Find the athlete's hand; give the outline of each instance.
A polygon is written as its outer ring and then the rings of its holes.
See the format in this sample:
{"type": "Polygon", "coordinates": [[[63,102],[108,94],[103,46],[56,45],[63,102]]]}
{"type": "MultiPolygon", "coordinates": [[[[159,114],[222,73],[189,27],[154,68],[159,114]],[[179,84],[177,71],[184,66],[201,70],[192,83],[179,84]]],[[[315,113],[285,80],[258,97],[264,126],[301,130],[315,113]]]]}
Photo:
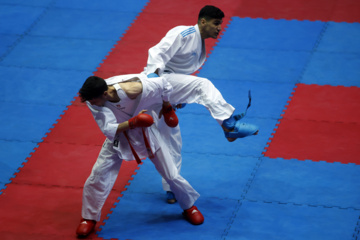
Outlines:
{"type": "Polygon", "coordinates": [[[133,117],[128,120],[129,124],[129,128],[132,129],[136,128],[137,127],[150,127],[154,122],[153,118],[150,115],[143,113],[147,111],[146,110],[142,110],[137,116],[133,117]]]}
{"type": "Polygon", "coordinates": [[[176,115],[174,110],[169,102],[163,102],[163,105],[161,110],[159,114],[159,118],[161,118],[162,114],[164,116],[164,120],[165,122],[168,126],[173,128],[177,126],[178,124],[178,119],[176,115]]]}

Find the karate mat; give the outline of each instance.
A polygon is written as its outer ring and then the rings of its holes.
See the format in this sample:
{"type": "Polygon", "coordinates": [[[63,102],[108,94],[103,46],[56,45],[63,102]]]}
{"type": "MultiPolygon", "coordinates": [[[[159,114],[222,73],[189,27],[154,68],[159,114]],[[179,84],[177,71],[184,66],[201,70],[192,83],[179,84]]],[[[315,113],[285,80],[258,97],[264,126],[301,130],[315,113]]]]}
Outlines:
{"type": "Polygon", "coordinates": [[[86,108],[74,97],[85,78],[93,72],[103,77],[141,71],[146,60],[147,49],[156,43],[173,26],[180,24],[194,24],[193,16],[206,3],[216,4],[226,12],[225,30],[219,41],[207,41],[209,58],[198,74],[212,80],[228,101],[241,111],[247,106],[247,90],[252,89],[253,102],[245,121],[259,124],[261,131],[259,135],[229,143],[223,138],[221,130],[203,107],[191,105],[178,112],[183,136],[183,164],[182,173],[201,194],[198,204],[206,219],[202,226],[192,226],[183,220],[179,206],[166,204],[159,177],[150,161],[146,159],[140,169],[133,163],[124,164],[117,182],[104,208],[100,227],[89,239],[342,239],[358,239],[359,235],[358,147],[359,117],[356,111],[359,101],[359,46],[358,3],[354,1],[271,1],[243,2],[223,1],[221,5],[212,1],[175,1],[165,4],[161,1],[135,1],[119,4],[114,1],[52,1],[42,0],[26,3],[2,0],[0,13],[8,24],[0,24],[1,45],[0,50],[0,67],[4,77],[0,107],[7,116],[2,118],[0,175],[1,239],[75,239],[74,232],[80,217],[82,185],[89,173],[104,139],[86,108]],[[18,91],[12,91],[14,84],[18,91]]]}

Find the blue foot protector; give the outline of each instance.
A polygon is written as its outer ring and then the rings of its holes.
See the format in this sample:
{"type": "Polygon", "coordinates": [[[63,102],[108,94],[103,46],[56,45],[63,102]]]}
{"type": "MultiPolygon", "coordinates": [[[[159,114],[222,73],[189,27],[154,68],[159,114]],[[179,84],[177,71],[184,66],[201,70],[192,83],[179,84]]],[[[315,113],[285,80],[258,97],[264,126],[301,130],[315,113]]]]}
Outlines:
{"type": "Polygon", "coordinates": [[[234,131],[232,132],[224,132],[226,138],[243,138],[254,134],[258,131],[258,127],[254,125],[237,121],[235,124],[234,131]]]}
{"type": "Polygon", "coordinates": [[[234,129],[237,122],[239,120],[245,117],[246,114],[248,109],[251,105],[251,92],[249,89],[248,94],[249,101],[246,109],[245,112],[241,113],[242,114],[233,115],[229,118],[223,121],[223,122],[222,126],[229,130],[233,130],[234,129]]]}
{"type": "Polygon", "coordinates": [[[223,125],[226,129],[230,130],[233,130],[235,127],[236,122],[241,119],[245,116],[245,113],[240,113],[242,114],[233,115],[229,118],[223,121],[222,127],[223,125]]]}

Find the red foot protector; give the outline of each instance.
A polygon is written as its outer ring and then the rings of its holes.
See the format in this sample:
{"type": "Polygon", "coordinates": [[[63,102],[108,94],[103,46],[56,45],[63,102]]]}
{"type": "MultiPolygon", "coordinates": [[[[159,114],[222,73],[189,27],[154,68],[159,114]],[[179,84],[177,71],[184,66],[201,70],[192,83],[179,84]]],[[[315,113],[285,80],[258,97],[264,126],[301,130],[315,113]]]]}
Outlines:
{"type": "Polygon", "coordinates": [[[358,135],[360,131],[360,120],[358,111],[355,110],[360,108],[360,88],[355,88],[309,85],[299,84],[285,113],[265,153],[265,157],[278,158],[321,161],[322,160],[330,162],[353,163],[360,164],[359,156],[360,154],[360,144],[358,140],[358,135]]]}

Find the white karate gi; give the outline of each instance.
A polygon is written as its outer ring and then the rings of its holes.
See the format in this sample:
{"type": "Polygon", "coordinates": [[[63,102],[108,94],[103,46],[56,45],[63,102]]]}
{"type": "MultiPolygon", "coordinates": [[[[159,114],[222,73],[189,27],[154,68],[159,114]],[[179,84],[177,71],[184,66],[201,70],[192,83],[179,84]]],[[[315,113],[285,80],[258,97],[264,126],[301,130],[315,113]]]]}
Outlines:
{"type": "MultiPolygon", "coordinates": [[[[164,77],[173,87],[173,91],[171,94],[171,104],[188,103],[196,103],[205,106],[209,111],[212,117],[221,125],[224,120],[229,118],[233,113],[235,108],[226,102],[219,91],[208,79],[190,75],[199,69],[205,61],[206,55],[205,44],[201,37],[198,25],[193,26],[178,26],[170,30],[162,40],[156,45],[149,49],[149,54],[147,64],[144,70],[145,74],[153,73],[159,68],[159,75],[164,77]]],[[[172,129],[172,133],[168,135],[173,143],[181,142],[180,127],[172,129]]],[[[182,158],[180,153],[182,149],[178,149],[178,156],[176,164],[180,170],[182,158]]],[[[169,188],[163,178],[163,187],[166,192],[169,188]]],[[[176,149],[175,145],[172,149],[176,149]]]]}
{"type": "Polygon", "coordinates": [[[171,97],[172,103],[197,103],[206,107],[210,112],[213,118],[221,125],[223,121],[231,116],[235,110],[234,107],[227,103],[219,91],[208,79],[190,75],[199,69],[205,61],[206,57],[205,44],[201,37],[198,25],[193,26],[179,26],[171,29],[159,43],[153,47],[149,49],[149,53],[147,65],[144,71],[146,75],[152,73],[159,69],[159,74],[165,77],[175,90],[171,97]]]}
{"type": "MultiPolygon", "coordinates": [[[[88,101],[87,104],[101,130],[107,138],[104,143],[97,160],[93,167],[91,174],[84,185],[83,194],[82,218],[99,221],[102,207],[110,192],[114,184],[121,166],[122,160],[133,160],[134,158],[128,143],[123,133],[116,135],[116,131],[118,124],[125,121],[138,114],[141,110],[146,109],[150,115],[154,118],[154,124],[150,127],[144,129],[155,157],[151,159],[157,170],[166,181],[170,189],[175,195],[182,209],[187,209],[193,206],[200,195],[191,186],[180,174],[176,164],[179,151],[170,148],[167,142],[166,134],[170,133],[169,127],[164,123],[163,118],[158,120],[158,113],[161,108],[163,100],[167,100],[171,91],[171,87],[164,78],[156,78],[149,81],[144,74],[139,74],[135,75],[126,75],[113,77],[106,80],[107,84],[114,86],[121,100],[117,103],[106,102],[104,107],[92,106],[88,101]],[[142,93],[134,100],[129,99],[118,83],[134,77],[138,77],[142,83],[143,87],[142,93]],[[118,141],[118,145],[113,144],[116,139],[118,141]]],[[[142,132],[142,128],[135,128],[127,131],[130,141],[140,158],[147,158],[148,154],[145,146],[142,132]]]]}

